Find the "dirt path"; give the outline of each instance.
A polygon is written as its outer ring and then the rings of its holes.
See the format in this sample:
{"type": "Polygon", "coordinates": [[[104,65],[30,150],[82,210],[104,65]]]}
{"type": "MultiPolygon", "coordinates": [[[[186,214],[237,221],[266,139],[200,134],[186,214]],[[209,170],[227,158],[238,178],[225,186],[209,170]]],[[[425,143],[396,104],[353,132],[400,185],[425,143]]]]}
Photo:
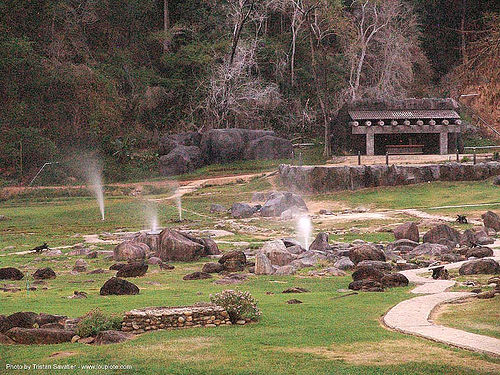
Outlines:
{"type": "MultiPolygon", "coordinates": [[[[407,334],[415,335],[461,348],[478,352],[482,352],[495,356],[500,356],[500,339],[472,333],[435,324],[430,319],[431,313],[438,305],[469,297],[475,294],[467,292],[447,292],[446,290],[456,283],[452,280],[435,280],[418,275],[429,271],[427,267],[422,269],[410,270],[399,272],[408,278],[410,282],[419,284],[411,293],[426,295],[417,297],[401,302],[388,311],[383,320],[388,327],[407,334]]],[[[494,243],[494,254],[493,259],[500,260],[500,239],[494,243]]],[[[465,262],[457,262],[444,266],[448,270],[458,268],[465,262]]]]}

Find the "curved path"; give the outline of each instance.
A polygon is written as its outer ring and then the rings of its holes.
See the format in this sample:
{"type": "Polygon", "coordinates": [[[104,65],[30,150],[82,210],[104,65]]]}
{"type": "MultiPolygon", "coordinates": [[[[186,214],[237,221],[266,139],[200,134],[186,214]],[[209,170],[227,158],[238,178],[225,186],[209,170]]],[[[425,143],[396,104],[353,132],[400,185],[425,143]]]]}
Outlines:
{"type": "MultiPolygon", "coordinates": [[[[435,280],[418,275],[429,271],[427,267],[421,269],[409,270],[400,272],[408,278],[411,283],[419,284],[411,293],[424,295],[401,302],[388,311],[383,320],[388,327],[407,334],[415,335],[465,349],[485,353],[496,356],[500,356],[500,339],[468,332],[435,324],[429,320],[431,313],[439,304],[447,303],[474,295],[468,292],[447,292],[446,290],[456,283],[452,280],[435,280]]],[[[500,240],[497,240],[493,246],[495,247],[493,259],[500,260],[500,240]]],[[[448,270],[458,268],[465,262],[458,262],[444,266],[448,270]]]]}

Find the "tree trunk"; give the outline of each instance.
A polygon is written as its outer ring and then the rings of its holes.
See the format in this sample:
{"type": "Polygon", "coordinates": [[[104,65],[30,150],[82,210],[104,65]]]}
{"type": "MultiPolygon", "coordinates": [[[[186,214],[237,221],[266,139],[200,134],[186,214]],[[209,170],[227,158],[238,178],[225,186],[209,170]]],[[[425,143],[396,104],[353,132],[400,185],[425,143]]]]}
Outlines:
{"type": "Polygon", "coordinates": [[[168,0],[164,0],[164,32],[164,36],[163,51],[166,53],[170,51],[171,44],[168,35],[168,33],[170,29],[170,24],[169,11],[168,6],[169,8],[169,2],[168,0]]]}

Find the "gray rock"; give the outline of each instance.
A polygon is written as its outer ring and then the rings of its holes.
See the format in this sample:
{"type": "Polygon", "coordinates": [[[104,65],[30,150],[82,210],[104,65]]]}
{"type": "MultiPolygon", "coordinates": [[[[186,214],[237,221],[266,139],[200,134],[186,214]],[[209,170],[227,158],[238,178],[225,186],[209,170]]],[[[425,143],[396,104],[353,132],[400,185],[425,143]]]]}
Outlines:
{"type": "Polygon", "coordinates": [[[255,274],[260,275],[269,275],[274,273],[274,270],[269,259],[264,253],[257,253],[255,257],[255,274]]]}
{"type": "Polygon", "coordinates": [[[500,232],[500,217],[495,213],[491,211],[488,211],[481,216],[482,217],[485,228],[490,228],[497,232],[500,232]]]}
{"type": "Polygon", "coordinates": [[[390,263],[386,262],[370,260],[366,260],[359,262],[356,267],[372,267],[377,269],[381,271],[390,271],[392,270],[392,266],[390,263]]]}
{"type": "Polygon", "coordinates": [[[86,272],[87,270],[88,265],[86,261],[82,259],[77,259],[73,268],[73,271],[80,272],[86,272]]]}
{"type": "Polygon", "coordinates": [[[135,241],[128,240],[123,242],[116,246],[113,252],[113,259],[117,261],[124,260],[141,260],[145,258],[147,254],[150,250],[149,246],[144,243],[135,241]]]}
{"type": "Polygon", "coordinates": [[[159,161],[160,173],[165,176],[177,175],[189,172],[201,167],[204,163],[201,151],[197,146],[187,146],[179,145],[167,154],[160,157],[159,161]]]}
{"type": "Polygon", "coordinates": [[[430,229],[423,237],[423,243],[439,243],[440,240],[448,240],[454,242],[455,244],[459,243],[460,239],[460,233],[456,230],[452,228],[445,224],[440,224],[430,229]]]}
{"type": "Polygon", "coordinates": [[[306,212],[305,210],[299,207],[293,206],[292,207],[282,212],[280,216],[281,220],[290,220],[303,216],[306,212]]]}
{"type": "Polygon", "coordinates": [[[374,260],[385,261],[386,257],[383,251],[374,245],[370,244],[365,244],[359,245],[351,249],[349,253],[349,257],[354,264],[356,264],[364,260],[374,260]]]}
{"type": "Polygon", "coordinates": [[[354,268],[355,265],[354,264],[350,259],[349,257],[345,256],[343,256],[334,263],[334,267],[335,267],[341,270],[348,270],[354,268]]]}
{"type": "Polygon", "coordinates": [[[287,159],[293,157],[293,145],[289,140],[271,135],[267,135],[249,142],[244,151],[244,155],[243,156],[245,160],[264,159],[287,159]]]}
{"type": "Polygon", "coordinates": [[[275,192],[270,195],[269,199],[265,202],[260,211],[262,217],[276,217],[280,216],[283,212],[292,207],[296,207],[307,211],[307,207],[305,203],[302,198],[298,195],[290,192],[275,192]]]}
{"type": "Polygon", "coordinates": [[[315,239],[311,244],[309,247],[309,250],[314,250],[326,252],[326,251],[330,250],[330,246],[328,242],[328,234],[323,232],[320,232],[315,239]]]}
{"type": "Polygon", "coordinates": [[[223,213],[227,212],[227,209],[223,206],[219,204],[212,204],[210,208],[210,213],[223,213]]]}
{"type": "Polygon", "coordinates": [[[296,268],[292,265],[285,265],[287,266],[282,266],[276,269],[275,273],[273,274],[278,275],[291,275],[295,274],[296,270],[296,268]]]}
{"type": "Polygon", "coordinates": [[[419,232],[417,224],[413,222],[407,222],[395,228],[393,232],[396,240],[400,240],[404,239],[413,241],[418,243],[419,241],[419,232]]]}
{"type": "Polygon", "coordinates": [[[500,272],[500,267],[499,263],[492,259],[485,258],[487,259],[480,259],[467,262],[462,265],[459,270],[459,274],[462,275],[485,274],[496,274],[500,272]]]}
{"type": "Polygon", "coordinates": [[[411,258],[423,255],[438,256],[442,255],[443,254],[449,253],[452,251],[447,246],[439,244],[431,243],[424,243],[416,247],[409,253],[408,252],[408,257],[411,258]]]}
{"type": "Polygon", "coordinates": [[[255,208],[245,203],[234,203],[231,208],[231,213],[232,217],[237,219],[248,218],[252,216],[256,212],[255,208]]]}

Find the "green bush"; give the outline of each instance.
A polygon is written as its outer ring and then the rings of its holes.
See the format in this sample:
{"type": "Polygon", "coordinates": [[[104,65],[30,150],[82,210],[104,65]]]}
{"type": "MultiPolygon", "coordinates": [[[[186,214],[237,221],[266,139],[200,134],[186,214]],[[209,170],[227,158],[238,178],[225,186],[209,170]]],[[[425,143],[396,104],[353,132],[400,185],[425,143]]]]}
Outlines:
{"type": "Polygon", "coordinates": [[[99,332],[112,329],[119,330],[121,327],[122,317],[114,315],[108,316],[103,313],[99,308],[95,308],[97,309],[92,310],[82,317],[77,327],[77,336],[83,337],[96,336],[99,332]]]}
{"type": "Polygon", "coordinates": [[[234,323],[239,320],[245,319],[246,320],[258,320],[261,314],[256,302],[249,292],[245,292],[230,290],[225,290],[214,295],[210,295],[211,302],[224,308],[228,312],[231,322],[234,323]]]}

